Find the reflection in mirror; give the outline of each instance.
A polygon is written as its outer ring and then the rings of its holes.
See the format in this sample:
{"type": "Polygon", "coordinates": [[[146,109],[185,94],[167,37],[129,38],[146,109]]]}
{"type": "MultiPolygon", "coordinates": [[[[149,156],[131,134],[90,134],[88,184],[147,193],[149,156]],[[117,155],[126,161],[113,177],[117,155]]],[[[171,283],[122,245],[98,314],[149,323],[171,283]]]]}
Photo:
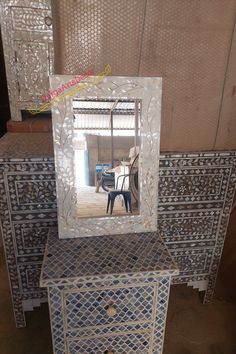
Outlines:
{"type": "Polygon", "coordinates": [[[84,217],[119,216],[139,214],[139,197],[140,193],[139,178],[140,123],[141,107],[141,100],[109,99],[85,99],[73,98],[73,104],[74,126],[74,151],[75,175],[77,194],[78,216],[83,218],[84,217]]]}

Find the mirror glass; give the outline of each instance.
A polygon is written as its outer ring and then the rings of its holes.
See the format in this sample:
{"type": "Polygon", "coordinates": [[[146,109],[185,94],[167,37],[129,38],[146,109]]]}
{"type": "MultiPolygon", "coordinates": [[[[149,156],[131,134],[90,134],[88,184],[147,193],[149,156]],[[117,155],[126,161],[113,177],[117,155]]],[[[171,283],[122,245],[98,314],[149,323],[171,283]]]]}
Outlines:
{"type": "Polygon", "coordinates": [[[89,218],[93,217],[139,215],[140,210],[139,160],[140,144],[140,133],[141,99],[123,99],[119,98],[115,99],[102,98],[96,99],[83,99],[77,97],[73,99],[73,124],[74,128],[73,137],[74,161],[75,181],[77,194],[77,212],[79,218],[89,218]]]}

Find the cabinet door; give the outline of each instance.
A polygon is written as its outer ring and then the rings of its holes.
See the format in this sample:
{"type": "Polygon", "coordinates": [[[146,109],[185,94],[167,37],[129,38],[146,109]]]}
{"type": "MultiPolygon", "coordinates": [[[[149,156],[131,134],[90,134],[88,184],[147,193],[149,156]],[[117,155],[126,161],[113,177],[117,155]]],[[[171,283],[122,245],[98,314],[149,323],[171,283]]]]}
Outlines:
{"type": "Polygon", "coordinates": [[[15,41],[16,72],[16,78],[18,83],[19,97],[19,101],[31,101],[48,92],[49,88],[49,81],[48,76],[50,72],[49,46],[49,42],[31,41],[15,41]]]}

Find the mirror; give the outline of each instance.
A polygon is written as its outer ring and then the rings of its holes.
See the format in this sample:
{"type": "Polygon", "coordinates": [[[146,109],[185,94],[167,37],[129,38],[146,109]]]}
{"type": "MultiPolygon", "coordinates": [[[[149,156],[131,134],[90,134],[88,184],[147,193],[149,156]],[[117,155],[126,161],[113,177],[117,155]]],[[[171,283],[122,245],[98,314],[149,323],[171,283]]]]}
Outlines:
{"type": "Polygon", "coordinates": [[[139,182],[139,163],[140,129],[141,100],[103,99],[86,99],[74,98],[73,103],[74,127],[74,139],[73,143],[74,153],[75,174],[77,191],[78,211],[78,217],[123,216],[130,214],[135,215],[139,214],[139,193],[140,189],[139,182]]]}
{"type": "Polygon", "coordinates": [[[76,79],[69,75],[54,75],[50,77],[51,92],[59,92],[68,86],[68,82],[75,82],[75,87],[58,96],[52,103],[53,132],[57,191],[58,217],[58,229],[60,238],[83,237],[157,231],[157,203],[160,130],[161,96],[161,79],[153,77],[149,78],[133,77],[91,76],[76,84],[76,79]]]}

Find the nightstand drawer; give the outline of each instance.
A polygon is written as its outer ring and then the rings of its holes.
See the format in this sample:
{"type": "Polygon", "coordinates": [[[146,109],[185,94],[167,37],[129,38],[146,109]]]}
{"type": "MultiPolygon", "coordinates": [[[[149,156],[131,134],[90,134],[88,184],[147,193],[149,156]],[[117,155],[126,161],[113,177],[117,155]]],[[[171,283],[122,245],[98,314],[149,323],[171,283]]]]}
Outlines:
{"type": "Polygon", "coordinates": [[[160,169],[159,188],[159,209],[161,204],[169,204],[173,206],[178,205],[183,202],[186,207],[186,203],[192,204],[193,203],[205,202],[210,203],[220,202],[222,209],[222,202],[225,197],[225,193],[230,174],[230,170],[228,166],[212,167],[202,166],[181,167],[176,167],[170,171],[168,168],[160,169]]]}
{"type": "Polygon", "coordinates": [[[70,290],[64,292],[64,299],[65,317],[66,325],[68,329],[112,324],[117,323],[135,322],[142,321],[154,321],[154,316],[153,312],[155,307],[154,305],[155,291],[155,284],[127,286],[124,288],[108,288],[100,290],[93,289],[84,291],[70,290]]]}
{"type": "Polygon", "coordinates": [[[50,173],[34,173],[14,174],[8,173],[5,175],[6,183],[6,192],[8,196],[8,200],[10,201],[10,210],[12,213],[17,212],[24,212],[29,211],[31,212],[43,210],[56,210],[56,191],[55,178],[54,174],[50,173]]]}
{"type": "Polygon", "coordinates": [[[208,274],[210,270],[214,249],[215,248],[203,248],[181,249],[181,244],[178,244],[179,249],[169,249],[169,250],[177,265],[180,271],[179,276],[185,275],[186,276],[192,276],[195,274],[208,274]]]}
{"type": "Polygon", "coordinates": [[[27,293],[42,292],[42,288],[39,287],[40,274],[42,265],[41,263],[28,263],[30,264],[24,263],[26,264],[18,264],[18,269],[20,280],[20,285],[22,293],[27,293]]]}
{"type": "Polygon", "coordinates": [[[74,340],[68,341],[68,354],[131,354],[146,354],[150,353],[150,335],[147,333],[128,333],[130,334],[122,335],[116,334],[102,337],[98,338],[98,337],[83,339],[76,341],[74,340]]]}
{"type": "Polygon", "coordinates": [[[221,214],[221,210],[205,210],[203,211],[194,211],[176,212],[165,214],[159,214],[158,227],[161,235],[165,242],[169,243],[170,242],[183,242],[188,241],[195,242],[210,241],[215,240],[215,236],[217,233],[219,223],[219,219],[221,214]]]}
{"type": "Polygon", "coordinates": [[[24,255],[43,254],[45,247],[48,234],[50,227],[56,226],[56,221],[24,221],[20,223],[13,223],[13,239],[15,243],[16,254],[20,256],[24,255]]]}

